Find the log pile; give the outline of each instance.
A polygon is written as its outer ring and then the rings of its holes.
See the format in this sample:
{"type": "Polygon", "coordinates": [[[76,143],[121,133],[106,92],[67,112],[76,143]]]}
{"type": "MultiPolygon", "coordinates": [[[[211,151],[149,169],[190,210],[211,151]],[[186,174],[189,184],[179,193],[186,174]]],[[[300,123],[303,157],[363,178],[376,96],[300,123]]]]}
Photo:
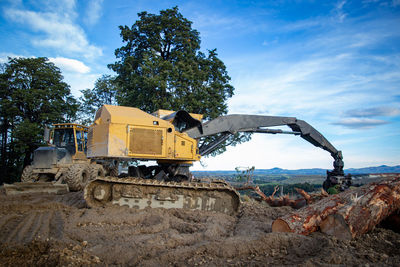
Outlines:
{"type": "Polygon", "coordinates": [[[392,176],[388,179],[366,185],[353,189],[348,190],[339,194],[326,197],[318,201],[304,207],[290,214],[284,216],[274,221],[272,227],[272,232],[292,232],[307,235],[319,229],[324,232],[342,239],[350,239],[358,236],[370,230],[391,214],[400,209],[400,174],[392,176]]]}

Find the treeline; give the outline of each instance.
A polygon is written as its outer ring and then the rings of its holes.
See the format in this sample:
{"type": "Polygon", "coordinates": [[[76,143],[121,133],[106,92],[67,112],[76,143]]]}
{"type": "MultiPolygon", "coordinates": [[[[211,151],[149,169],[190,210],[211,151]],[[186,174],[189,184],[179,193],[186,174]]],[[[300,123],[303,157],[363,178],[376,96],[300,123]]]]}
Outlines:
{"type": "Polygon", "coordinates": [[[75,121],[79,107],[79,103],[71,94],[69,85],[64,82],[61,72],[53,63],[49,62],[47,58],[42,57],[40,58],[9,58],[9,61],[1,66],[0,71],[0,169],[0,183],[15,181],[20,174],[24,166],[30,163],[32,153],[37,147],[43,143],[43,127],[55,123],[75,121]]]}

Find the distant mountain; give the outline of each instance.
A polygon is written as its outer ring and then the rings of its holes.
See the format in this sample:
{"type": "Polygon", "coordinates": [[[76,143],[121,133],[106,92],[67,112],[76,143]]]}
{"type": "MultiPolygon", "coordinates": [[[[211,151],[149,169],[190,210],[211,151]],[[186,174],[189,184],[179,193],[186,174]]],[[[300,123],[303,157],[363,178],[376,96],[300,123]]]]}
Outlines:
{"type": "MultiPolygon", "coordinates": [[[[312,169],[306,169],[290,170],[278,168],[273,168],[271,169],[256,169],[253,174],[266,174],[270,175],[279,174],[304,175],[326,175],[327,169],[314,168],[312,169]]],[[[353,175],[357,174],[380,173],[400,173],[400,165],[394,166],[389,166],[383,165],[376,167],[354,168],[346,169],[344,170],[346,174],[353,174],[353,175]]],[[[236,171],[232,170],[220,170],[216,171],[193,171],[194,174],[203,175],[227,175],[236,174],[236,171]]]]}
{"type": "Polygon", "coordinates": [[[395,166],[391,166],[381,165],[382,166],[374,167],[370,167],[360,168],[356,169],[352,168],[345,170],[346,173],[355,174],[377,173],[400,173],[400,165],[395,166]]]}

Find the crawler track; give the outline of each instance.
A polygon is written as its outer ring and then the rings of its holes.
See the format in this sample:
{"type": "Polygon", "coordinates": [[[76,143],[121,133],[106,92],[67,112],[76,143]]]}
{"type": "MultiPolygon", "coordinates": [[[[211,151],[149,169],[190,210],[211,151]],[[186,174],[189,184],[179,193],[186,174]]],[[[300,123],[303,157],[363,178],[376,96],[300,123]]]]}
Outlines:
{"type": "Polygon", "coordinates": [[[95,207],[112,204],[140,209],[151,208],[177,208],[208,211],[216,211],[231,215],[237,212],[240,202],[239,195],[236,190],[225,183],[215,182],[165,182],[151,179],[129,178],[100,177],[92,181],[84,189],[84,197],[89,207],[95,207]]]}

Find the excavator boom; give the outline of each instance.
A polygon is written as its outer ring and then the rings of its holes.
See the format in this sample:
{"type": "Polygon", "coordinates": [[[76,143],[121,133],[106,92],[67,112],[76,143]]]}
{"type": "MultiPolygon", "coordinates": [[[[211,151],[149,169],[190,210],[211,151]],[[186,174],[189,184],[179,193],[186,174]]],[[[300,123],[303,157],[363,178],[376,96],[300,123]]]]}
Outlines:
{"type": "Polygon", "coordinates": [[[190,137],[197,139],[208,136],[215,135],[219,133],[225,133],[234,134],[238,132],[270,133],[274,134],[279,133],[283,133],[299,135],[304,139],[316,146],[330,152],[333,157],[337,156],[339,152],[324,136],[309,124],[303,120],[299,120],[294,117],[264,116],[258,115],[229,115],[225,116],[222,116],[198,126],[185,131],[190,137]],[[287,132],[271,129],[265,129],[265,127],[273,127],[276,126],[289,126],[294,132],[287,132]]]}
{"type": "Polygon", "coordinates": [[[256,115],[227,115],[218,117],[203,124],[200,124],[185,131],[190,137],[197,139],[218,134],[223,134],[212,143],[199,148],[201,156],[203,156],[211,153],[218,148],[220,144],[224,142],[229,136],[238,132],[264,133],[275,134],[290,134],[299,135],[304,139],[315,146],[328,151],[334,159],[333,165],[334,169],[327,172],[327,181],[324,187],[329,187],[335,183],[342,183],[341,179],[345,181],[344,187],[350,186],[350,177],[344,178],[343,165],[344,167],[342,152],[336,149],[322,134],[309,124],[303,120],[299,120],[294,117],[270,116],[256,115]],[[279,129],[269,129],[265,127],[274,127],[276,126],[287,126],[293,131],[283,131],[279,129]]]}

